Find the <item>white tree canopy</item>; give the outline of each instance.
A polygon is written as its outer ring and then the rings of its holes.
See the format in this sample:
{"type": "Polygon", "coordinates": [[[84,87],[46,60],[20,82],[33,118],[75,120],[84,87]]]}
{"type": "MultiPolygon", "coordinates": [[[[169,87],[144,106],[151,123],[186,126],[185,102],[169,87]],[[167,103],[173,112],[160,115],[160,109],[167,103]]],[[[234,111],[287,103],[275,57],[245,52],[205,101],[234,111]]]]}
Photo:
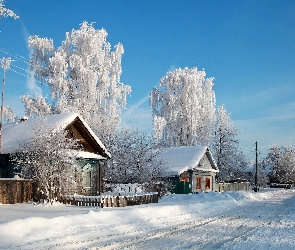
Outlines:
{"type": "Polygon", "coordinates": [[[16,117],[11,107],[7,106],[8,107],[3,107],[3,114],[4,120],[7,122],[5,123],[10,123],[15,122],[16,118],[16,117]]]}
{"type": "Polygon", "coordinates": [[[239,147],[239,141],[237,138],[238,132],[230,118],[230,115],[222,104],[216,111],[216,115],[215,128],[214,127],[215,134],[211,142],[210,147],[214,157],[220,170],[219,175],[219,180],[229,180],[236,177],[241,177],[242,174],[247,165],[244,155],[239,147]]]}
{"type": "Polygon", "coordinates": [[[15,19],[19,18],[19,16],[15,14],[12,10],[5,8],[4,0],[0,0],[0,20],[2,16],[3,17],[5,18],[8,17],[13,17],[15,19]]]}
{"type": "Polygon", "coordinates": [[[270,171],[270,178],[272,182],[281,183],[294,183],[295,181],[295,147],[292,145],[279,147],[278,145],[273,145],[269,150],[269,152],[266,158],[266,160],[268,167],[270,171]]]}
{"type": "Polygon", "coordinates": [[[151,188],[159,178],[165,176],[166,168],[163,164],[162,160],[156,158],[160,151],[154,144],[153,136],[145,132],[123,128],[121,128],[113,139],[111,150],[112,157],[107,163],[105,177],[117,183],[146,183],[149,189],[151,188]]]}
{"type": "Polygon", "coordinates": [[[187,68],[181,69],[180,68],[166,74],[160,81],[160,88],[154,88],[151,93],[150,98],[150,104],[154,120],[154,127],[155,137],[167,146],[181,146],[204,145],[208,145],[211,137],[214,119],[215,119],[215,94],[213,90],[213,78],[205,78],[206,74],[204,70],[198,71],[196,67],[191,69],[187,68]]]}
{"type": "Polygon", "coordinates": [[[114,47],[114,51],[111,51],[111,45],[106,40],[108,34],[105,29],[97,30],[93,27],[93,23],[89,23],[85,21],[81,24],[80,29],[71,31],[66,33],[66,37],[61,46],[55,49],[53,44],[53,40],[36,36],[31,36],[28,41],[29,47],[32,51],[32,55],[30,61],[30,65],[36,79],[43,85],[47,85],[51,90],[51,104],[45,98],[38,96],[30,97],[24,95],[22,99],[26,108],[26,115],[33,116],[51,113],[58,113],[70,111],[79,113],[96,132],[109,130],[106,132],[111,134],[120,123],[121,110],[126,104],[126,97],[131,91],[131,87],[120,82],[120,77],[122,72],[121,63],[121,59],[124,52],[123,46],[119,43],[114,47]]]}

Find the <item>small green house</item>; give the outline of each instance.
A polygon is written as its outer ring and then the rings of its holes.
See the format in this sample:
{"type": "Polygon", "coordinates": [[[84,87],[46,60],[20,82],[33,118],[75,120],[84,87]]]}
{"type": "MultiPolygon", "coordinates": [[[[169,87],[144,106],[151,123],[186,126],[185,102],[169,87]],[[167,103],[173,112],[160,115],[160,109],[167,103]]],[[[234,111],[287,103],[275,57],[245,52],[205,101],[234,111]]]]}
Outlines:
{"type": "Polygon", "coordinates": [[[219,170],[214,160],[208,147],[204,146],[182,146],[180,147],[173,147],[164,149],[164,151],[157,156],[158,159],[162,159],[165,163],[168,170],[168,175],[169,179],[173,182],[173,187],[172,192],[180,194],[189,193],[210,192],[215,190],[215,177],[219,170]]]}

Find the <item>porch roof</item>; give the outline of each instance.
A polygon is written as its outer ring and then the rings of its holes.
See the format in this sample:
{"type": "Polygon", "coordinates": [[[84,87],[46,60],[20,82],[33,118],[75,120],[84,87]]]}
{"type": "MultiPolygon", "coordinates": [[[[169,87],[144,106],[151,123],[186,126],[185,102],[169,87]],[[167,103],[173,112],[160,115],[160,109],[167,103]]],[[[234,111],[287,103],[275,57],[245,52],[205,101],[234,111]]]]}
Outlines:
{"type": "Polygon", "coordinates": [[[90,159],[102,160],[105,160],[106,158],[100,155],[93,153],[83,151],[79,151],[77,154],[78,159],[79,158],[90,159]]]}

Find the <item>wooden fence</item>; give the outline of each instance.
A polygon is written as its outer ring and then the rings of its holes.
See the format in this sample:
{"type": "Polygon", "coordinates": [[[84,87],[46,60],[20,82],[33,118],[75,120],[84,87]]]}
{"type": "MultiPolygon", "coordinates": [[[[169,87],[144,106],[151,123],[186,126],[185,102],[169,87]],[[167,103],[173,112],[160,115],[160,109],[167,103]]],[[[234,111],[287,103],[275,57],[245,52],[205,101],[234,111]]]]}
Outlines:
{"type": "Polygon", "coordinates": [[[154,203],[158,203],[158,193],[149,193],[147,194],[137,195],[117,196],[113,196],[109,195],[105,196],[78,196],[80,195],[70,196],[71,195],[61,197],[60,200],[63,204],[67,204],[79,206],[84,206],[107,207],[121,207],[138,205],[145,204],[154,203]]]}
{"type": "Polygon", "coordinates": [[[218,192],[235,191],[249,191],[249,182],[237,182],[233,183],[216,183],[215,186],[215,191],[218,192]]]}
{"type": "Polygon", "coordinates": [[[26,202],[30,201],[32,198],[32,181],[30,180],[16,179],[10,178],[12,179],[5,178],[1,178],[0,181],[0,203],[5,204],[10,204],[26,202]]]}

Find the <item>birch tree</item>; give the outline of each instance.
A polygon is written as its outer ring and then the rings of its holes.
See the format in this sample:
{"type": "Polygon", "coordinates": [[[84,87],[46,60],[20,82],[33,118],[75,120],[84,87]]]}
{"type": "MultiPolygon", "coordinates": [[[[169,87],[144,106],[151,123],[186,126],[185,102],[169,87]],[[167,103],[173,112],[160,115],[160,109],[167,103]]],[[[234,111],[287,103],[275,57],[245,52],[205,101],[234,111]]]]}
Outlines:
{"type": "Polygon", "coordinates": [[[191,69],[187,68],[181,69],[180,68],[166,74],[160,81],[160,87],[153,89],[150,95],[150,104],[154,121],[154,128],[155,136],[160,142],[169,147],[174,146],[207,145],[211,139],[213,124],[215,116],[215,94],[213,90],[213,78],[205,78],[206,74],[204,70],[199,71],[196,67],[191,69]]]}
{"type": "Polygon", "coordinates": [[[22,177],[32,179],[38,186],[39,199],[43,199],[52,202],[60,197],[60,195],[77,192],[80,184],[81,170],[76,159],[76,150],[80,149],[80,146],[77,140],[67,138],[67,131],[59,129],[51,130],[52,129],[45,130],[42,122],[37,124],[29,142],[19,143],[16,153],[11,155],[12,158],[20,168],[22,177]]]}
{"type": "Polygon", "coordinates": [[[5,8],[4,0],[0,0],[0,20],[3,16],[4,18],[9,17],[11,17],[15,19],[19,18],[19,16],[15,14],[12,10],[5,8]]]}
{"type": "Polygon", "coordinates": [[[13,111],[11,107],[7,106],[8,107],[3,107],[3,117],[6,123],[11,123],[16,121],[17,119],[17,118],[13,111]]]}
{"type": "Polygon", "coordinates": [[[112,52],[110,43],[106,40],[108,35],[105,29],[96,30],[93,24],[85,21],[80,25],[80,29],[67,32],[65,39],[58,48],[54,48],[53,40],[36,36],[30,36],[28,42],[32,55],[30,61],[30,67],[34,74],[35,79],[41,84],[49,87],[51,95],[49,99],[39,96],[23,96],[22,99],[26,109],[26,115],[31,116],[37,116],[45,114],[67,112],[67,111],[76,112],[82,116],[101,139],[108,137],[113,133],[120,123],[121,115],[121,110],[126,104],[126,97],[131,91],[131,87],[120,82],[120,77],[122,72],[121,59],[124,52],[123,46],[120,42],[115,46],[112,52]]]}
{"type": "Polygon", "coordinates": [[[113,146],[109,148],[112,157],[107,164],[105,176],[108,180],[111,180],[115,183],[135,183],[146,184],[146,188],[151,191],[155,191],[155,183],[164,177],[167,170],[164,168],[161,160],[157,160],[156,157],[160,151],[156,149],[152,135],[138,130],[130,130],[125,128],[121,128],[113,139],[113,146]]]}
{"type": "Polygon", "coordinates": [[[266,158],[267,163],[270,170],[270,181],[276,183],[283,183],[294,184],[295,182],[295,147],[291,145],[290,146],[286,146],[280,147],[277,145],[273,145],[270,149],[268,154],[266,158]]]}
{"type": "MultiPolygon", "coordinates": [[[[269,184],[269,173],[267,161],[264,157],[263,159],[262,159],[258,161],[257,170],[257,185],[260,187],[267,187],[269,184]]],[[[244,174],[243,178],[247,179],[251,184],[251,185],[255,186],[255,179],[256,169],[256,165],[255,163],[248,167],[247,171],[244,172],[244,174]]]]}
{"type": "Polygon", "coordinates": [[[216,118],[214,132],[215,133],[210,145],[211,150],[220,171],[218,175],[219,181],[229,180],[236,177],[243,175],[244,170],[247,166],[247,162],[244,155],[239,147],[238,132],[231,120],[230,115],[222,104],[216,111],[216,118]]]}

